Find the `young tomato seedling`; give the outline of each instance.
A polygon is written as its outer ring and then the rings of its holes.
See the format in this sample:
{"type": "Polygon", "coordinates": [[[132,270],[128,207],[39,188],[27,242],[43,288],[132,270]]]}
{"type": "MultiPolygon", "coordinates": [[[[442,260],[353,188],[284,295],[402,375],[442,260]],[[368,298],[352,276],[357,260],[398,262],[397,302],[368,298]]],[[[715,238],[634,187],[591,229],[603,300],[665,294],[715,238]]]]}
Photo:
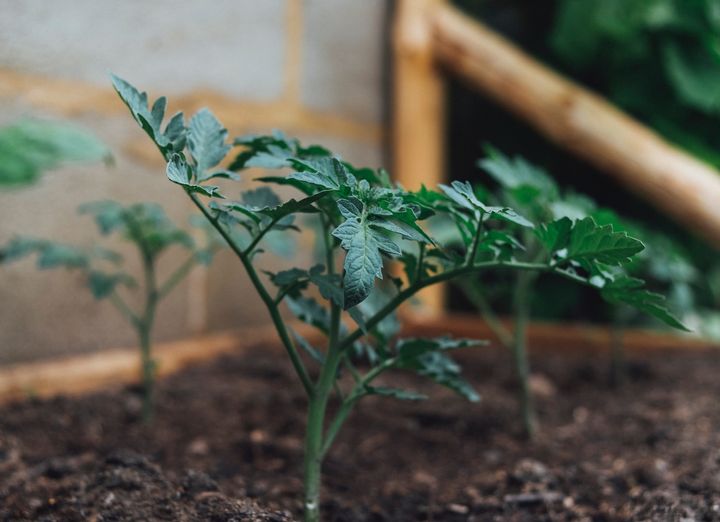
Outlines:
{"type": "MultiPolygon", "coordinates": [[[[118,290],[122,286],[133,288],[138,286],[134,277],[121,269],[123,258],[118,252],[97,246],[89,249],[28,237],[16,237],[0,250],[0,261],[6,263],[37,253],[37,265],[39,269],[65,268],[82,272],[86,278],[88,287],[96,299],[108,299],[130,323],[137,332],[140,347],[143,391],[142,418],[148,424],[153,418],[153,395],[156,365],[152,355],[152,333],[158,304],[172,292],[197,263],[209,264],[215,251],[223,244],[212,229],[207,229],[207,245],[199,247],[189,234],[172,223],[159,205],[147,203],[134,204],[127,206],[111,201],[88,203],[80,207],[80,212],[93,215],[102,235],[117,233],[136,247],[141,260],[144,280],[142,287],[144,300],[139,311],[134,311],[121,296],[118,290]],[[163,282],[158,281],[157,260],[172,245],[179,245],[188,251],[187,259],[163,282]]],[[[203,219],[200,224],[206,226],[203,219]]]]}
{"type": "Polygon", "coordinates": [[[86,131],[68,123],[30,120],[26,119],[0,128],[0,189],[13,188],[30,185],[39,179],[43,171],[50,170],[64,164],[103,160],[107,163],[112,163],[112,156],[105,145],[86,131]]]}
{"type": "Polygon", "coordinates": [[[429,378],[473,401],[479,398],[448,354],[450,350],[478,344],[468,340],[399,338],[392,317],[396,308],[427,286],[491,269],[549,272],[600,289],[607,298],[646,308],[673,322],[662,307],[660,298],[642,289],[642,282],[623,276],[611,276],[602,268],[607,264],[622,265],[643,248],[639,241],[588,220],[574,222],[566,218],[537,227],[509,207],[486,205],[476,197],[468,183],[455,182],[438,192],[426,189],[412,193],[392,184],[386,172],[355,168],[319,146],[304,147],[282,135],[241,137],[228,144],[227,132],[208,109],[200,110],[186,125],[180,112],[163,127],[166,98],[160,98],[149,108],[147,95],[114,76],[113,85],[137,122],[152,139],[167,162],[166,176],[183,190],[233,250],[265,306],[309,400],[304,453],[305,521],[320,520],[321,465],[346,419],[360,398],[373,394],[403,399],[421,399],[419,393],[375,384],[389,370],[409,370],[429,378]],[[262,262],[263,241],[271,231],[290,232],[298,229],[296,214],[313,215],[320,224],[326,265],[267,273],[269,281],[263,278],[255,265],[262,262]],[[225,199],[218,186],[207,183],[217,177],[230,178],[247,167],[291,170],[290,175],[261,177],[262,187],[244,193],[238,201],[225,199]],[[513,252],[522,244],[508,232],[494,231],[488,224],[508,221],[536,234],[548,254],[541,262],[517,261],[513,252]],[[456,224],[463,240],[460,248],[449,248],[429,235],[420,222],[437,214],[446,216],[456,224]],[[328,338],[324,347],[318,348],[292,331],[279,312],[283,302],[300,319],[314,326],[328,338]],[[406,277],[394,278],[386,270],[386,258],[397,258],[404,266],[406,277]],[[290,186],[301,196],[282,202],[270,185],[290,186]],[[495,244],[500,245],[495,257],[481,259],[479,254],[495,244]],[[392,282],[390,292],[380,292],[375,281],[386,278],[392,282]],[[234,146],[241,148],[224,169],[218,167],[234,146]],[[340,375],[341,369],[353,379],[351,388],[344,390],[340,375]],[[338,398],[333,417],[328,419],[328,407],[334,392],[338,398]],[[343,319],[346,312],[357,326],[351,329],[343,319]],[[311,360],[318,368],[317,372],[308,371],[305,363],[311,360]],[[363,355],[362,366],[355,364],[357,354],[363,355]],[[341,271],[336,263],[344,252],[341,271]],[[312,296],[321,296],[324,306],[312,296]],[[303,358],[299,349],[310,354],[303,358]]]}
{"type": "MultiPolygon", "coordinates": [[[[508,223],[494,226],[492,233],[505,240],[506,234],[523,238],[520,244],[513,245],[513,258],[535,263],[553,263],[553,255],[559,260],[566,256],[575,256],[589,245],[606,250],[603,255],[595,257],[590,268],[580,255],[570,266],[591,273],[596,270],[599,277],[612,283],[602,285],[601,294],[617,312],[634,308],[653,314],[674,327],[683,327],[664,307],[664,297],[648,292],[634,295],[634,303],[623,304],[628,300],[615,296],[617,285],[641,285],[641,281],[629,278],[627,273],[646,260],[646,252],[638,242],[622,240],[619,234],[614,245],[601,245],[605,239],[596,232],[598,228],[614,232],[626,232],[627,228],[613,212],[598,209],[591,199],[577,194],[563,193],[553,179],[543,170],[520,157],[510,158],[491,148],[487,148],[488,156],[477,164],[497,182],[499,190],[494,196],[500,204],[515,208],[532,221],[542,225],[534,230],[508,223]],[[567,242],[561,235],[570,233],[570,241],[562,248],[556,248],[567,242]],[[559,244],[553,244],[555,231],[559,231],[559,244]]],[[[469,277],[458,281],[458,287],[479,311],[502,344],[512,351],[518,380],[519,400],[523,430],[526,436],[533,437],[537,427],[537,421],[530,384],[530,365],[527,350],[527,328],[531,315],[531,305],[535,292],[537,277],[542,273],[525,271],[516,273],[511,286],[511,304],[514,323],[512,331],[499,320],[488,298],[488,293],[479,277],[469,277]]],[[[490,259],[502,254],[501,250],[508,247],[507,243],[496,242],[487,243],[481,257],[490,259]]]]}

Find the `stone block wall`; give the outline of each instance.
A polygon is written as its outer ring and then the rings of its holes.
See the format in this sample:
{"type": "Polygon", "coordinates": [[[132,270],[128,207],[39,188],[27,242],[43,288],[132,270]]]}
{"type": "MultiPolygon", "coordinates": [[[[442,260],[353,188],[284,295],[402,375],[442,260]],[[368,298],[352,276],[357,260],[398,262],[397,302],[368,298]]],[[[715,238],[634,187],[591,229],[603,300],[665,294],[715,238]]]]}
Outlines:
{"type": "MultiPolygon", "coordinates": [[[[280,129],[307,142],[321,142],[354,163],[376,167],[384,164],[385,107],[385,63],[387,56],[387,0],[218,0],[211,2],[80,0],[0,0],[0,126],[24,117],[70,120],[92,130],[113,149],[115,167],[99,165],[68,166],[49,173],[34,187],[0,193],[0,244],[18,233],[89,245],[95,236],[92,220],[75,212],[82,202],[111,198],[125,202],[157,201],[179,222],[185,222],[192,210],[185,196],[166,181],[161,161],[109,86],[108,71],[113,71],[154,96],[169,95],[170,109],[191,112],[208,105],[234,135],[280,129]]],[[[109,303],[95,303],[79,278],[68,272],[38,272],[30,260],[0,268],[0,365],[135,344],[133,333],[109,303]]],[[[209,270],[198,269],[161,309],[155,338],[162,340],[267,321],[266,315],[233,257],[224,252],[209,270]]],[[[273,259],[274,266],[309,263],[309,241],[299,238],[296,260],[273,259]]],[[[168,253],[161,267],[164,274],[183,258],[180,251],[168,253]]],[[[138,265],[131,249],[124,249],[131,266],[138,265]]]]}

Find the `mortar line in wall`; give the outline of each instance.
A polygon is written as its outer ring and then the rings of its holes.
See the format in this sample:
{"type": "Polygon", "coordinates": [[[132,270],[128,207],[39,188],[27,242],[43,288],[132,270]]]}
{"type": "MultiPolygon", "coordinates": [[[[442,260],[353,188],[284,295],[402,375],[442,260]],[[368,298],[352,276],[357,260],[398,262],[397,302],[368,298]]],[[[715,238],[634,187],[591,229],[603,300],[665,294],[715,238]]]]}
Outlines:
{"type": "MultiPolygon", "coordinates": [[[[384,128],[381,124],[361,122],[329,112],[318,111],[291,104],[286,100],[264,101],[241,100],[215,91],[198,89],[191,92],[170,97],[171,111],[182,109],[189,113],[207,106],[233,131],[263,127],[282,128],[290,132],[326,135],[361,142],[378,144],[383,140],[384,128]]],[[[90,112],[103,116],[122,116],[126,110],[110,87],[102,87],[83,81],[62,79],[0,68],[0,98],[14,98],[33,107],[55,113],[62,116],[76,116],[90,112]]],[[[156,90],[151,90],[150,97],[162,95],[156,90]]]]}
{"type": "Polygon", "coordinates": [[[302,0],[286,0],[286,30],[284,82],[284,88],[283,99],[292,106],[298,108],[302,106],[301,95],[302,62],[303,44],[303,22],[304,12],[302,0]]]}

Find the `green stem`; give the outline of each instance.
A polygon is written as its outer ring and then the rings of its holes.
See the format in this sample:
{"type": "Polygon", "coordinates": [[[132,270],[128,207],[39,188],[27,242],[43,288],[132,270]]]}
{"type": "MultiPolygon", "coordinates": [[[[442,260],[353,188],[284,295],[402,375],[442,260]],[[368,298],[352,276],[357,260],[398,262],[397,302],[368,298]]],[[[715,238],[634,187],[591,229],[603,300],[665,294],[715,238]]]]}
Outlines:
{"type": "Polygon", "coordinates": [[[110,295],[109,298],[110,301],[118,310],[133,326],[137,328],[141,319],[138,316],[114,290],[110,295]]]}
{"type": "Polygon", "coordinates": [[[517,273],[513,302],[515,323],[514,327],[513,352],[519,384],[519,400],[524,433],[529,439],[534,436],[536,426],[535,415],[529,381],[530,374],[527,350],[527,326],[530,314],[530,298],[529,291],[531,286],[532,274],[528,272],[517,273]]]}
{"type": "Polygon", "coordinates": [[[421,281],[424,275],[424,269],[423,267],[425,255],[425,251],[426,247],[425,243],[420,243],[419,246],[418,260],[417,265],[417,269],[413,279],[410,283],[417,283],[421,281]]]}
{"type": "Polygon", "coordinates": [[[484,222],[484,213],[480,212],[478,219],[478,226],[468,253],[465,263],[468,266],[472,266],[475,262],[480,241],[483,234],[484,228],[483,226],[484,222]]]}
{"type": "MultiPolygon", "coordinates": [[[[464,266],[446,271],[436,275],[428,277],[402,290],[384,306],[370,318],[366,322],[366,330],[369,331],[390,314],[401,304],[413,296],[423,288],[459,277],[491,268],[504,268],[520,270],[527,270],[541,272],[551,272],[563,277],[577,282],[581,284],[590,285],[588,280],[574,273],[559,269],[544,263],[492,261],[476,263],[471,266],[464,266]]],[[[363,329],[357,328],[342,341],[340,346],[343,351],[349,348],[364,335],[363,329]]]]}
{"type": "Polygon", "coordinates": [[[167,296],[189,273],[195,265],[197,261],[196,260],[195,254],[192,254],[184,263],[177,268],[159,288],[158,293],[158,298],[161,299],[167,296]]]}
{"type": "Polygon", "coordinates": [[[465,295],[478,310],[488,326],[500,341],[502,345],[511,350],[514,343],[513,335],[503,324],[496,314],[483,294],[482,289],[478,281],[474,278],[462,281],[461,289],[465,295]]]}
{"type": "Polygon", "coordinates": [[[151,348],[151,326],[143,324],[138,330],[140,343],[141,355],[142,383],[142,419],[145,424],[151,424],[154,416],[154,387],[156,364],[152,357],[151,348]]]}
{"type": "Polygon", "coordinates": [[[611,336],[611,385],[618,387],[622,385],[626,379],[626,367],[623,336],[624,332],[624,326],[620,311],[616,311],[614,315],[610,330],[611,336]]]}
{"type": "Polygon", "coordinates": [[[156,364],[152,356],[151,338],[153,329],[157,305],[160,298],[157,287],[154,260],[151,256],[143,256],[143,263],[145,278],[145,309],[137,328],[139,336],[141,353],[142,377],[143,394],[142,415],[143,423],[151,424],[154,414],[154,392],[156,364]]]}
{"type": "Polygon", "coordinates": [[[396,358],[390,358],[371,370],[363,377],[358,380],[353,390],[341,405],[326,433],[322,451],[323,456],[329,451],[335,439],[354,406],[363,396],[367,395],[367,386],[382,373],[392,367],[396,362],[396,358]]]}
{"type": "Polygon", "coordinates": [[[311,397],[308,410],[304,459],[304,521],[309,522],[318,522],[320,518],[320,497],[322,473],[324,428],[325,417],[329,398],[336,380],[338,367],[344,354],[339,350],[338,341],[342,311],[339,305],[333,302],[331,306],[331,316],[330,335],[326,359],[319,376],[317,384],[311,397]]]}
{"type": "Polygon", "coordinates": [[[233,252],[237,255],[257,292],[268,310],[279,337],[308,396],[312,396],[314,392],[312,382],[284,323],[275,300],[270,296],[249,259],[233,239],[217,220],[210,213],[194,193],[186,191],[191,200],[224,239],[233,252]]]}

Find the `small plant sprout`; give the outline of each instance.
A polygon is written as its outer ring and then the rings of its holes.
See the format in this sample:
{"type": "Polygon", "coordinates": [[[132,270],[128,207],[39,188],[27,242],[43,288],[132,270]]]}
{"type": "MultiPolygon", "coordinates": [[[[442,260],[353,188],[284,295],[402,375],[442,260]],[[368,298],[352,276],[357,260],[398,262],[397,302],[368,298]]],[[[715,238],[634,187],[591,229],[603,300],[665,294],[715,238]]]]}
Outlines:
{"type": "MultiPolygon", "coordinates": [[[[563,193],[553,179],[543,170],[520,157],[510,158],[488,146],[488,156],[477,164],[493,178],[500,190],[493,197],[501,204],[514,208],[538,225],[533,229],[521,224],[508,222],[496,224],[487,233],[503,240],[487,243],[480,255],[483,259],[506,255],[525,262],[565,266],[568,271],[590,274],[589,283],[599,288],[602,295],[618,313],[627,313],[628,309],[645,311],[676,328],[685,328],[665,307],[665,297],[646,291],[626,293],[626,289],[643,287],[643,281],[630,277],[628,269],[640,262],[644,250],[643,244],[628,235],[620,220],[607,221],[614,213],[599,210],[589,198],[573,193],[563,193]],[[520,242],[508,247],[508,238],[519,238],[520,242]]],[[[512,331],[500,321],[488,297],[490,293],[479,276],[467,277],[457,281],[457,285],[478,310],[501,343],[511,350],[515,362],[523,433],[531,438],[536,430],[537,422],[530,385],[530,366],[527,350],[527,328],[531,315],[531,300],[535,293],[535,282],[542,271],[522,271],[516,273],[511,286],[511,300],[513,323],[512,331]]]]}
{"type": "Polygon", "coordinates": [[[467,183],[455,182],[438,192],[426,188],[414,193],[392,184],[386,172],[354,167],[318,145],[307,147],[282,135],[240,137],[228,143],[226,130],[206,108],[184,123],[182,114],[175,114],[163,128],[165,97],[148,106],[148,96],[115,76],[112,83],[134,117],[157,146],[167,162],[166,177],[184,191],[232,249],[266,307],[308,400],[304,455],[305,521],[320,520],[321,465],[350,412],[360,399],[371,394],[411,400],[424,398],[419,393],[382,384],[387,371],[402,370],[414,372],[449,388],[474,402],[479,398],[448,354],[453,350],[479,344],[465,339],[400,338],[393,312],[424,287],[492,269],[549,273],[597,288],[609,298],[642,307],[678,325],[663,309],[659,299],[645,291],[640,281],[608,275],[605,265],[622,265],[643,248],[640,241],[589,221],[558,220],[539,227],[509,207],[483,204],[467,183]],[[262,265],[263,240],[270,231],[293,233],[298,227],[297,214],[314,216],[320,224],[324,250],[324,265],[292,268],[263,276],[255,265],[262,265]],[[287,175],[260,177],[261,187],[241,195],[240,200],[226,199],[212,180],[217,177],[227,178],[248,167],[291,170],[287,175]],[[458,248],[441,244],[421,224],[432,215],[445,215],[455,223],[463,241],[458,248]],[[324,346],[314,346],[291,330],[279,312],[283,303],[301,320],[309,323],[328,338],[324,346]],[[536,237],[547,253],[541,261],[519,261],[514,255],[524,248],[522,236],[513,236],[514,229],[498,230],[494,226],[509,223],[536,237]],[[283,202],[273,193],[272,184],[295,188],[299,195],[283,202]],[[404,268],[404,277],[393,277],[386,260],[397,259],[404,268]],[[223,163],[234,146],[240,149],[223,163]]]}
{"type": "MultiPolygon", "coordinates": [[[[698,306],[700,277],[698,269],[690,262],[687,252],[673,237],[665,236],[638,223],[620,217],[610,209],[594,209],[591,215],[600,223],[612,225],[616,230],[621,230],[633,235],[642,236],[646,241],[646,248],[625,267],[629,274],[643,279],[655,288],[660,290],[668,296],[668,305],[670,309],[677,312],[681,318],[691,321],[701,313],[698,306]]],[[[626,305],[617,305],[611,309],[612,325],[610,383],[615,386],[622,385],[627,379],[624,344],[624,331],[631,323],[637,323],[640,318],[637,309],[626,305]]]]}
{"type": "Polygon", "coordinates": [[[102,201],[82,205],[79,212],[93,215],[100,232],[104,235],[116,233],[136,247],[140,257],[143,274],[142,292],[144,299],[139,311],[133,310],[118,290],[122,287],[135,290],[139,286],[133,276],[122,270],[123,258],[119,253],[99,246],[86,248],[26,237],[16,237],[0,250],[0,261],[7,263],[33,254],[37,254],[37,266],[41,269],[64,268],[81,272],[85,278],[95,299],[108,299],[131,324],[137,332],[140,348],[143,392],[142,415],[144,422],[149,423],[153,416],[153,396],[156,365],[152,355],[152,334],[158,304],[172,292],[197,263],[210,264],[214,253],[223,245],[212,228],[207,228],[203,219],[198,224],[207,230],[207,244],[199,247],[189,234],[172,223],[158,204],[141,203],[125,206],[112,201],[102,201]],[[174,244],[188,251],[186,259],[165,280],[160,281],[157,272],[157,259],[174,244]]]}
{"type": "Polygon", "coordinates": [[[24,119],[6,127],[0,127],[0,188],[15,188],[32,184],[40,178],[42,172],[64,164],[104,160],[107,164],[112,162],[112,157],[108,148],[96,138],[86,131],[68,123],[24,119]]]}

